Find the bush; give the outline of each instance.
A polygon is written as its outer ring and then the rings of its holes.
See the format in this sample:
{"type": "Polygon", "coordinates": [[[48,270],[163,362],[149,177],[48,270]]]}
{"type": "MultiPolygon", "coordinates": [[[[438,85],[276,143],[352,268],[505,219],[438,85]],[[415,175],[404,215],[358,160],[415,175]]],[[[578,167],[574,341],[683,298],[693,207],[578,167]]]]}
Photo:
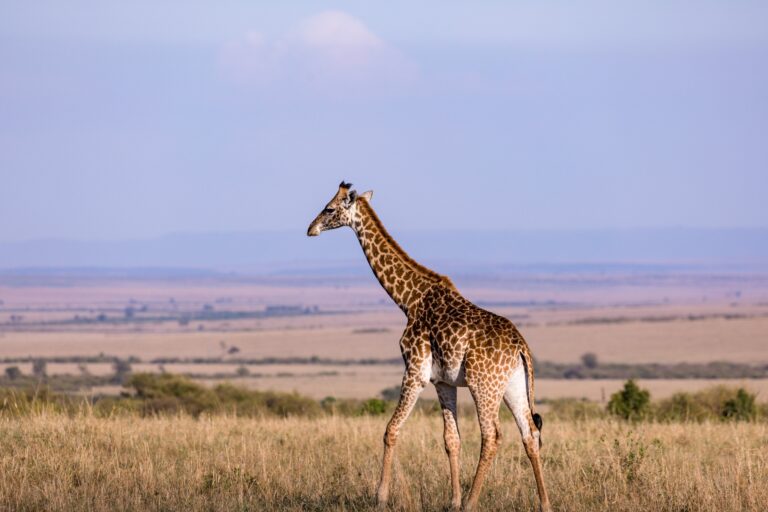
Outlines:
{"type": "Polygon", "coordinates": [[[640,389],[632,378],[625,383],[623,390],[613,393],[607,407],[608,412],[628,420],[639,420],[648,417],[650,412],[650,393],[646,390],[640,389]]]}
{"type": "Polygon", "coordinates": [[[375,398],[371,398],[363,403],[360,410],[361,414],[376,415],[381,415],[385,413],[387,409],[387,402],[381,399],[375,398]]]}
{"type": "Polygon", "coordinates": [[[268,411],[273,414],[283,417],[296,416],[308,416],[312,417],[320,414],[321,408],[318,402],[311,398],[294,393],[265,392],[265,403],[268,411]]]}
{"type": "Polygon", "coordinates": [[[215,410],[218,402],[215,392],[182,376],[170,374],[159,374],[139,373],[131,376],[125,386],[134,388],[136,397],[142,402],[142,412],[146,415],[162,413],[171,413],[186,412],[194,416],[199,416],[202,412],[215,410]]]}
{"type": "Polygon", "coordinates": [[[5,371],[6,377],[10,380],[15,380],[22,376],[22,373],[18,366],[10,366],[5,369],[5,371]]]}
{"type": "Polygon", "coordinates": [[[658,420],[667,421],[701,422],[712,417],[711,412],[703,401],[697,395],[684,392],[673,394],[670,398],[660,402],[656,412],[658,420]]]}
{"type": "Polygon", "coordinates": [[[227,383],[222,383],[211,389],[182,376],[171,374],[155,374],[144,373],[132,375],[126,385],[135,389],[135,397],[140,403],[140,409],[143,414],[174,413],[185,412],[194,416],[198,416],[203,413],[225,413],[243,416],[275,415],[283,417],[294,416],[315,416],[321,413],[320,404],[311,398],[294,393],[285,393],[252,390],[227,383]]]}
{"type": "Polygon", "coordinates": [[[658,404],[656,415],[659,420],[666,421],[692,421],[743,420],[747,421],[755,419],[760,415],[755,395],[748,392],[742,388],[736,389],[723,386],[713,386],[695,393],[677,393],[668,399],[662,401],[658,404]]]}
{"type": "Polygon", "coordinates": [[[739,388],[735,397],[724,402],[721,414],[726,419],[750,421],[754,419],[757,414],[757,408],[755,403],[756,395],[748,393],[744,388],[739,388]]]}
{"type": "Polygon", "coordinates": [[[328,396],[321,400],[320,404],[323,411],[327,414],[342,416],[355,416],[360,414],[361,404],[359,400],[351,399],[338,399],[332,396],[328,396]]]}

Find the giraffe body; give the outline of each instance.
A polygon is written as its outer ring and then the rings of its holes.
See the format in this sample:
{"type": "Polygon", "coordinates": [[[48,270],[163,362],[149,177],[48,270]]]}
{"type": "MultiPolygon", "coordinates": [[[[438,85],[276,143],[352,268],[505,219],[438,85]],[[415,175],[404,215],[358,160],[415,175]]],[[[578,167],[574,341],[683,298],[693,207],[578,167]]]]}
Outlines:
{"type": "Polygon", "coordinates": [[[444,418],[444,439],[450,465],[453,509],[461,508],[461,489],[459,477],[460,439],[456,406],[456,387],[468,387],[476,404],[482,439],[481,455],[465,509],[470,510],[476,507],[483,482],[502,439],[498,414],[502,399],[512,411],[533,469],[542,510],[551,510],[541,473],[540,449],[540,416],[534,414],[532,357],[525,340],[510,320],[480,308],[462,296],[449,279],[422,266],[410,258],[388,234],[369,203],[372,192],[358,195],[343,181],[337,193],[309,227],[307,235],[314,236],[326,230],[348,225],[354,230],[371,267],[382,286],[405,314],[408,321],[400,341],[400,347],[405,366],[399,402],[385,432],[382,473],[377,495],[380,505],[385,505],[389,496],[392,461],[399,431],[413,408],[421,392],[430,382],[435,385],[444,418]]]}

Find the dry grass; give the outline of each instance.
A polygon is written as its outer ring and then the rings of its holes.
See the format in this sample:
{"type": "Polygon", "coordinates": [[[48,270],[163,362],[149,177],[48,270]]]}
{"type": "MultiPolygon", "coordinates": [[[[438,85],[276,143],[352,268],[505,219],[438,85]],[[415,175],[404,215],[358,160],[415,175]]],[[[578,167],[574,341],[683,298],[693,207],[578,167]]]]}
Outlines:
{"type": "MultiPolygon", "coordinates": [[[[215,418],[196,420],[185,417],[142,419],[134,417],[99,419],[86,414],[73,417],[44,413],[32,417],[0,420],[0,510],[186,510],[373,510],[373,492],[378,474],[384,418],[258,419],[215,418]]],[[[602,420],[572,423],[549,421],[544,430],[545,471],[555,510],[758,511],[768,502],[768,426],[764,423],[632,424],[602,420]]],[[[409,421],[399,444],[392,508],[396,510],[441,510],[449,501],[448,468],[442,445],[442,426],[439,417],[418,415],[409,421]]],[[[483,510],[533,510],[536,502],[529,465],[512,424],[504,420],[505,440],[480,502],[483,510]]],[[[468,488],[479,448],[479,434],[474,420],[463,419],[463,486],[468,488]]]]}

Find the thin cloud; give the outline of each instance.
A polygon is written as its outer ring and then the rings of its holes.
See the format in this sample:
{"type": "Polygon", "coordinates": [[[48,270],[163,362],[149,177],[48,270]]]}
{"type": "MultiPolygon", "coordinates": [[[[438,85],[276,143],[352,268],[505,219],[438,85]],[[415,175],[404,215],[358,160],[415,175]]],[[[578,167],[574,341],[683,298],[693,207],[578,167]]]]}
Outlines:
{"type": "Polygon", "coordinates": [[[368,28],[362,21],[342,11],[327,11],[301,21],[293,28],[280,36],[271,38],[258,31],[249,32],[222,49],[221,59],[224,72],[228,79],[243,85],[265,88],[297,88],[307,91],[331,93],[336,92],[350,93],[379,92],[400,88],[412,84],[417,75],[416,67],[403,55],[368,28]]]}

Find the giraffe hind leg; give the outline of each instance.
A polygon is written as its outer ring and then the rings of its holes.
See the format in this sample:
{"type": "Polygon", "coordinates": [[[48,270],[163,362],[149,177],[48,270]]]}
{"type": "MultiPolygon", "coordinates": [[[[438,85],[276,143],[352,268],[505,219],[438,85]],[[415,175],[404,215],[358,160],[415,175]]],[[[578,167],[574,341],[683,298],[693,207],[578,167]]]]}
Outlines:
{"type": "Polygon", "coordinates": [[[475,401],[481,433],[481,451],[475,475],[465,506],[465,511],[476,510],[482,486],[499,447],[502,437],[499,418],[499,407],[505,388],[494,385],[481,384],[474,387],[470,382],[468,387],[475,401]]]}
{"type": "Polygon", "coordinates": [[[435,386],[441,406],[444,422],[444,435],[445,449],[448,456],[451,476],[452,497],[451,504],[451,510],[458,511],[461,507],[460,461],[461,440],[458,428],[457,407],[457,389],[450,385],[438,382],[435,386]]]}
{"type": "Polygon", "coordinates": [[[523,444],[532,467],[536,483],[542,511],[550,511],[551,507],[544,482],[540,452],[540,429],[542,424],[541,417],[537,414],[532,414],[529,402],[524,367],[520,365],[515,369],[504,394],[504,400],[514,417],[522,437],[523,444]]]}

